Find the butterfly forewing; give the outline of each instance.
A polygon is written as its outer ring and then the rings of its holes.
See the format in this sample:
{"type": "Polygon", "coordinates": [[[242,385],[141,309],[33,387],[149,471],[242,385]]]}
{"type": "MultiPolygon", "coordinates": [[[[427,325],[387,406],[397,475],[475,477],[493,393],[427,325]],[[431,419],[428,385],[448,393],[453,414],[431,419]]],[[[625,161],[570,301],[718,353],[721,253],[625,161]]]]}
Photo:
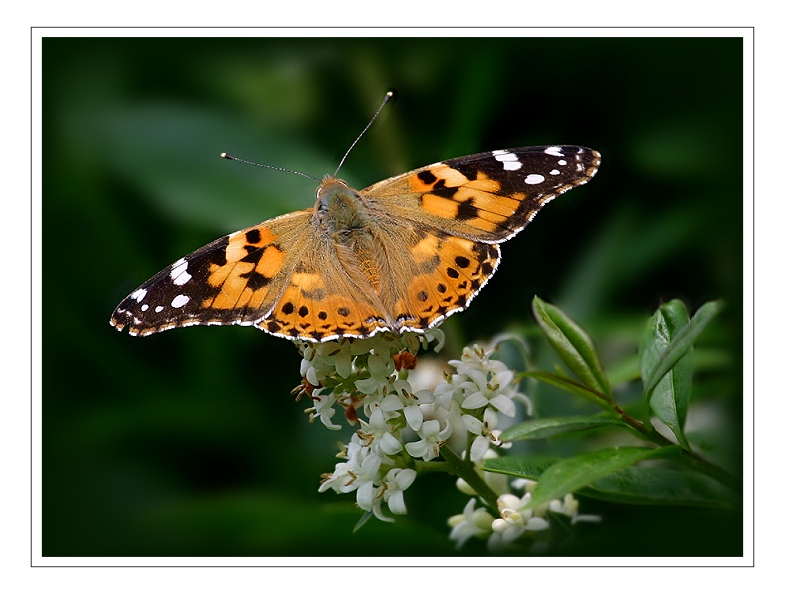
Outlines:
{"type": "Polygon", "coordinates": [[[130,334],[142,336],[181,326],[204,324],[226,325],[231,324],[251,325],[269,313],[278,300],[296,262],[292,256],[301,249],[300,242],[307,240],[311,210],[304,210],[288,214],[223,237],[182,258],[157,274],[122,301],[115,310],[110,321],[119,331],[128,325],[130,334]]]}
{"type": "Polygon", "coordinates": [[[456,159],[445,163],[462,173],[471,183],[488,185],[487,193],[478,192],[461,205],[461,217],[468,223],[477,226],[501,239],[507,239],[522,229],[548,201],[574,187],[586,183],[596,173],[600,160],[599,154],[589,149],[573,146],[560,147],[548,146],[494,151],[481,157],[466,160],[456,159]]]}

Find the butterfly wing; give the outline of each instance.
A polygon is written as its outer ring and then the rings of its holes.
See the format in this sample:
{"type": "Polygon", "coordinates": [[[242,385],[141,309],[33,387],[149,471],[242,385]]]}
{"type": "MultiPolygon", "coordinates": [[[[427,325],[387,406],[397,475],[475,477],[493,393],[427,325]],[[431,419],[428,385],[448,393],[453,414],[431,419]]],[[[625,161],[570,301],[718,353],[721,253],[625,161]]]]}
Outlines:
{"type": "Polygon", "coordinates": [[[397,176],[370,186],[362,192],[391,215],[447,231],[452,234],[483,242],[499,242],[509,239],[525,227],[547,202],[559,195],[590,180],[600,165],[600,154],[592,149],[576,146],[537,146],[493,151],[447,160],[397,176]]]}
{"type": "Polygon", "coordinates": [[[386,306],[394,315],[395,330],[423,331],[434,326],[448,316],[467,307],[472,299],[494,273],[500,261],[499,245],[474,241],[467,238],[449,234],[439,229],[427,231],[419,229],[413,234],[403,232],[399,221],[397,233],[387,235],[386,243],[399,249],[387,249],[391,259],[390,269],[394,271],[387,279],[387,284],[382,286],[383,301],[392,305],[386,306]],[[407,246],[402,250],[401,243],[407,246]]]}
{"type": "Polygon", "coordinates": [[[130,335],[143,336],[177,327],[193,325],[254,325],[267,332],[282,337],[321,341],[342,336],[365,337],[390,328],[377,294],[363,280],[350,255],[344,254],[316,226],[311,209],[288,214],[223,237],[184,257],[157,274],[122,301],[114,311],[110,323],[119,330],[128,327],[130,335]]]}
{"type": "Polygon", "coordinates": [[[122,301],[114,311],[110,323],[119,330],[128,327],[131,335],[146,335],[176,327],[200,324],[234,324],[251,325],[268,314],[275,304],[296,264],[296,260],[292,257],[299,249],[311,217],[311,210],[303,210],[281,216],[223,237],[182,258],[157,274],[122,301]]]}
{"type": "Polygon", "coordinates": [[[394,313],[397,328],[420,331],[431,327],[453,313],[463,310],[494,274],[500,261],[499,243],[512,237],[526,226],[546,203],[558,195],[590,180],[600,165],[600,154],[590,149],[574,146],[540,146],[493,151],[444,161],[377,183],[361,192],[379,222],[381,241],[390,245],[384,251],[390,255],[392,275],[382,295],[394,313]]]}

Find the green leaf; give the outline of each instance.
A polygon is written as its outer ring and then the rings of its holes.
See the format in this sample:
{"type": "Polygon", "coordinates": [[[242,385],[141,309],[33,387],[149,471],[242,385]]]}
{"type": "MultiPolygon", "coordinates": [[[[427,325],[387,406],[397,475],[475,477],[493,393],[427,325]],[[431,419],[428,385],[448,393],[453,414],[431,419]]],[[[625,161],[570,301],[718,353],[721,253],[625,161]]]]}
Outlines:
{"type": "Polygon", "coordinates": [[[633,504],[658,505],[677,505],[728,508],[738,503],[738,497],[732,490],[704,475],[697,472],[656,467],[630,467],[615,472],[597,480],[592,485],[579,490],[582,495],[602,500],[633,504]]]}
{"type": "Polygon", "coordinates": [[[682,450],[678,445],[662,448],[627,447],[605,449],[582,454],[556,462],[543,471],[539,478],[537,486],[532,494],[532,499],[526,507],[534,507],[576,491],[608,475],[646,459],[673,456],[682,450]]]}
{"type": "Polygon", "coordinates": [[[484,460],[482,470],[504,474],[519,478],[524,478],[532,480],[537,480],[544,471],[551,465],[560,461],[560,458],[553,456],[527,455],[514,455],[484,460]]]}
{"type": "Polygon", "coordinates": [[[692,346],[705,327],[722,309],[721,302],[713,301],[705,304],[698,310],[688,324],[678,331],[669,344],[649,370],[649,378],[644,384],[644,393],[648,400],[654,388],[664,376],[675,364],[692,346]]]}
{"type": "Polygon", "coordinates": [[[594,391],[587,386],[571,378],[547,372],[537,371],[521,373],[522,378],[526,377],[533,378],[560,388],[571,393],[581,397],[586,398],[603,407],[613,409],[605,396],[594,391]]]}
{"type": "Polygon", "coordinates": [[[536,320],[553,348],[568,367],[578,378],[582,382],[595,391],[610,397],[610,389],[608,381],[602,369],[598,356],[591,340],[586,332],[560,310],[556,307],[535,297],[533,301],[533,310],[536,320]]]}
{"type": "Polygon", "coordinates": [[[620,419],[609,417],[583,416],[566,416],[564,417],[551,417],[543,419],[534,419],[526,421],[509,428],[502,433],[500,437],[503,441],[508,441],[546,438],[569,433],[607,427],[621,427],[629,430],[629,426],[620,419]]]}
{"type": "MultiPolygon", "coordinates": [[[[649,405],[653,414],[665,423],[672,431],[680,444],[686,448],[690,448],[682,432],[690,400],[692,373],[691,346],[653,388],[650,394],[649,405]]],[[[689,318],[686,306],[680,300],[673,300],[661,306],[650,319],[642,340],[640,350],[640,363],[641,377],[644,383],[648,383],[653,368],[679,331],[688,326],[689,318]]]]}
{"type": "Polygon", "coordinates": [[[357,522],[352,531],[354,533],[358,532],[373,516],[373,512],[365,512],[361,518],[357,522]]]}
{"type": "MultiPolygon", "coordinates": [[[[630,504],[653,505],[677,505],[722,508],[729,508],[738,503],[738,496],[733,490],[703,474],[689,470],[654,467],[623,467],[596,478],[580,487],[571,487],[562,493],[546,496],[542,501],[563,496],[568,491],[601,500],[630,504]]],[[[584,466],[593,474],[602,474],[611,466],[621,466],[649,458],[671,457],[680,451],[677,445],[663,449],[635,448],[605,450],[575,457],[566,460],[548,456],[527,455],[507,456],[484,461],[482,470],[543,482],[541,478],[550,467],[555,467],[553,472],[559,471],[559,466],[563,464],[581,467],[575,472],[581,472],[584,466]],[[622,456],[608,465],[603,464],[618,453],[622,456]]],[[[567,471],[572,472],[568,465],[567,471]]]]}

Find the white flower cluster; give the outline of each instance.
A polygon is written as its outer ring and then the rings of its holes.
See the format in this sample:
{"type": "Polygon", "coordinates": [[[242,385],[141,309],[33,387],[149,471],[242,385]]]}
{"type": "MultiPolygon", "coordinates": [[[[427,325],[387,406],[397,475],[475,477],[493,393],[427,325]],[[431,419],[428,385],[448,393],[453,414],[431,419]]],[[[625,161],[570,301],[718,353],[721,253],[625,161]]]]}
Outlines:
{"type": "Polygon", "coordinates": [[[499,439],[500,432],[498,412],[511,418],[516,415],[515,398],[526,404],[527,413],[531,414],[531,403],[527,397],[517,392],[517,382],[513,382],[515,375],[503,362],[489,358],[495,348],[487,350],[477,345],[465,347],[460,360],[450,360],[449,363],[457,372],[446,377],[445,381],[437,386],[434,391],[437,405],[447,411],[460,411],[460,419],[463,426],[470,435],[470,459],[474,462],[482,460],[491,445],[499,447],[507,447],[499,439]]]}
{"type": "Polygon", "coordinates": [[[314,403],[307,411],[313,420],[318,419],[328,428],[336,430],[342,427],[335,419],[336,405],[342,408],[347,419],[360,425],[339,456],[346,461],[337,464],[333,472],[323,477],[320,492],[330,489],[340,493],[356,492],[357,506],[384,521],[393,521],[384,513],[383,504],[394,514],[406,514],[403,493],[416,479],[415,460],[429,461],[439,456],[439,447],[453,432],[449,422],[425,418],[425,406],[434,403],[434,392],[424,389],[415,391],[401,371],[413,368],[420,349],[436,342],[435,351],[442,347],[444,335],[439,329],[423,334],[381,334],[366,340],[344,340],[319,344],[301,343],[299,348],[303,358],[301,366],[302,384],[298,390],[307,394],[314,403]]]}
{"type": "MultiPolygon", "coordinates": [[[[508,493],[500,495],[496,502],[498,516],[496,517],[484,509],[475,509],[476,499],[472,498],[466,505],[462,514],[453,516],[447,521],[452,530],[449,538],[456,541],[459,548],[472,537],[487,539],[489,550],[496,553],[513,552],[522,548],[521,538],[524,534],[541,533],[549,529],[548,512],[561,514],[570,518],[571,525],[581,521],[594,522],[600,521],[599,516],[578,514],[578,502],[571,494],[567,494],[563,500],[553,500],[535,508],[526,508],[532,497],[531,491],[537,482],[521,479],[516,479],[512,481],[512,488],[526,491],[521,497],[508,493]]],[[[544,553],[548,545],[547,540],[539,540],[534,535],[529,552],[544,553]]]]}
{"type": "MultiPolygon", "coordinates": [[[[516,413],[515,400],[522,401],[530,414],[531,402],[517,391],[516,375],[500,361],[491,359],[495,347],[486,350],[477,345],[465,348],[460,359],[448,361],[455,373],[445,373],[426,387],[414,388],[407,371],[415,368],[419,351],[435,344],[433,350],[438,352],[444,341],[443,331],[435,329],[423,334],[381,334],[365,340],[343,340],[318,344],[302,342],[297,345],[302,355],[300,395],[306,394],[313,404],[305,411],[329,429],[341,429],[336,412],[342,408],[345,419],[360,426],[338,455],[341,460],[332,473],[324,475],[319,491],[355,492],[358,507],[384,521],[394,521],[384,513],[405,514],[404,491],[411,486],[420,470],[440,456],[441,450],[448,442],[453,451],[467,450],[478,471],[484,458],[496,455],[492,447],[506,447],[500,440],[500,416],[513,417],[516,413]]],[[[544,514],[523,509],[530,496],[519,499],[512,495],[499,495],[499,517],[495,519],[484,509],[474,510],[475,499],[470,500],[461,516],[454,516],[450,521],[453,528],[451,537],[461,545],[472,536],[489,538],[492,547],[497,548],[515,540],[526,531],[542,530],[548,527],[544,514]]],[[[483,472],[490,492],[498,494],[508,491],[506,476],[483,472]]],[[[475,492],[460,478],[458,487],[470,494],[475,492]]]]}

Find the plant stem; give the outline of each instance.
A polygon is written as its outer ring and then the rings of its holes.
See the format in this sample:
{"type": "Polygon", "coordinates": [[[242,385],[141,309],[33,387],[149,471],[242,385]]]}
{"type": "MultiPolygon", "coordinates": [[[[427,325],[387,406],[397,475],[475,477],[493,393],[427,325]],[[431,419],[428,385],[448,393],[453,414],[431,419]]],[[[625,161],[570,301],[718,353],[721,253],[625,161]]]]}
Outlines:
{"type": "MultiPolygon", "coordinates": [[[[737,491],[740,491],[741,483],[737,478],[699,456],[693,452],[682,447],[678,460],[688,466],[737,491]]],[[[676,445],[664,436],[655,431],[648,428],[640,421],[630,415],[614,402],[613,405],[623,421],[641,437],[662,447],[676,445]]]]}
{"type": "Polygon", "coordinates": [[[445,460],[450,473],[463,479],[485,503],[490,508],[495,509],[498,496],[476,472],[474,465],[471,461],[462,459],[446,445],[442,445],[440,449],[440,453],[445,460]]]}
{"type": "Polygon", "coordinates": [[[739,493],[741,492],[742,484],[740,480],[729,473],[702,458],[690,451],[682,449],[680,459],[687,465],[719,482],[739,493]]]}

